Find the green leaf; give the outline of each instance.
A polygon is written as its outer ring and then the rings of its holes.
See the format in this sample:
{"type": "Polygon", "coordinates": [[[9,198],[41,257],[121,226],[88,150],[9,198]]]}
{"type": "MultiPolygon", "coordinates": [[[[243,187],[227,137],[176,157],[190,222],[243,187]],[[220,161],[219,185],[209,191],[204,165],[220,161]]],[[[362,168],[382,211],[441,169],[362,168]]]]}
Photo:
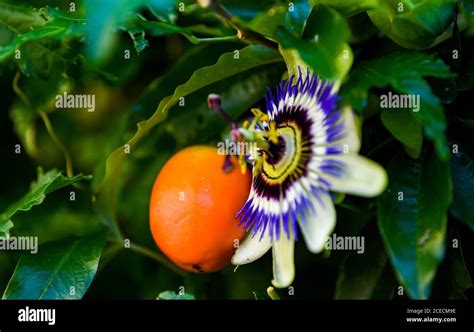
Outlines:
{"type": "Polygon", "coordinates": [[[472,0],[465,0],[461,2],[462,4],[462,11],[464,16],[466,20],[471,29],[474,28],[474,1],[472,0]]]}
{"type": "Polygon", "coordinates": [[[253,0],[219,0],[234,16],[239,17],[245,19],[249,19],[253,18],[263,11],[267,10],[277,3],[281,3],[284,1],[266,0],[261,0],[257,1],[253,0]]]}
{"type": "Polygon", "coordinates": [[[76,239],[69,239],[64,241],[48,243],[40,246],[37,255],[23,254],[20,258],[13,274],[3,295],[3,299],[21,299],[36,300],[43,299],[47,300],[54,299],[81,299],[89,287],[96,273],[102,251],[106,241],[104,233],[94,235],[76,239]]]}
{"type": "Polygon", "coordinates": [[[9,219],[8,221],[0,223],[0,238],[8,237],[10,229],[14,227],[14,225],[9,219]]]}
{"type": "Polygon", "coordinates": [[[415,79],[403,81],[399,87],[399,91],[404,94],[415,96],[419,96],[420,100],[420,112],[410,112],[410,114],[422,124],[426,137],[434,142],[436,151],[441,159],[446,160],[449,156],[449,150],[447,144],[445,133],[446,129],[446,119],[444,113],[444,109],[439,98],[435,95],[427,82],[421,78],[419,79],[415,79]]]}
{"type": "Polygon", "coordinates": [[[391,86],[396,90],[401,90],[405,85],[405,81],[416,80],[426,76],[445,78],[453,76],[448,67],[443,61],[430,55],[422,53],[409,51],[404,51],[383,56],[376,59],[362,62],[355,66],[348,77],[348,82],[342,87],[341,92],[348,103],[356,109],[360,111],[367,106],[368,92],[370,89],[375,87],[382,88],[387,86],[391,86]]]}
{"type": "Polygon", "coordinates": [[[389,0],[381,2],[381,5],[372,10],[368,11],[368,14],[374,24],[385,34],[396,43],[407,48],[420,50],[430,47],[435,41],[449,26],[452,20],[453,10],[456,0],[389,0]]]}
{"type": "Polygon", "coordinates": [[[31,210],[27,213],[20,213],[15,216],[15,227],[13,237],[21,237],[34,235],[38,237],[40,243],[44,243],[62,240],[72,237],[80,237],[95,233],[103,230],[103,226],[91,207],[91,203],[89,197],[85,196],[85,192],[79,192],[74,189],[76,196],[76,201],[69,201],[69,193],[65,193],[66,199],[62,200],[59,194],[46,200],[40,205],[31,210]]]}
{"type": "Polygon", "coordinates": [[[127,20],[135,18],[138,11],[141,7],[149,3],[145,0],[102,0],[99,7],[96,0],[85,0],[84,5],[87,19],[87,23],[84,28],[84,32],[86,37],[86,53],[90,60],[100,62],[109,57],[117,41],[117,31],[127,20]]]}
{"type": "Polygon", "coordinates": [[[446,236],[447,212],[450,203],[452,191],[450,180],[449,163],[445,161],[440,161],[432,151],[426,151],[416,161],[403,154],[398,155],[388,164],[389,184],[387,189],[378,200],[378,224],[390,258],[399,278],[410,297],[418,299],[429,298],[431,285],[438,266],[444,257],[446,236]]]}
{"type": "MultiPolygon", "coordinates": [[[[51,36],[42,36],[47,38],[43,40],[27,41],[17,48],[21,51],[21,58],[15,61],[24,75],[31,76],[46,80],[52,77],[59,78],[67,70],[69,66],[73,66],[77,64],[77,52],[73,49],[67,47],[57,40],[64,38],[65,32],[57,29],[54,35],[55,40],[50,40],[51,36]]],[[[12,57],[15,46],[9,47],[4,49],[8,57],[12,57]]],[[[23,38],[19,38],[15,40],[22,43],[23,38]]]]}
{"type": "Polygon", "coordinates": [[[340,273],[337,280],[335,296],[336,299],[370,299],[374,293],[383,273],[385,266],[387,265],[388,259],[383,247],[383,243],[377,234],[369,234],[369,236],[362,235],[365,240],[364,252],[360,254],[356,252],[349,253],[342,264],[340,273]]]}
{"type": "Polygon", "coordinates": [[[347,17],[353,16],[362,12],[363,12],[380,7],[379,0],[312,0],[313,5],[326,5],[334,9],[339,12],[342,16],[347,17]]]}
{"type": "Polygon", "coordinates": [[[335,11],[325,6],[318,6],[313,9],[306,23],[306,27],[301,40],[284,28],[279,28],[278,33],[281,48],[286,51],[294,52],[321,77],[331,80],[342,80],[352,65],[353,54],[347,42],[349,35],[349,29],[346,21],[335,11]]]}
{"type": "Polygon", "coordinates": [[[179,147],[198,143],[205,144],[210,140],[214,140],[222,131],[228,133],[227,123],[216,113],[210,110],[207,104],[203,102],[210,93],[215,93],[221,96],[222,104],[223,109],[233,118],[236,119],[262,99],[267,92],[266,87],[273,87],[280,81],[284,66],[278,66],[272,65],[261,66],[249,73],[242,73],[202,89],[186,98],[186,107],[182,107],[181,111],[173,113],[172,111],[166,121],[166,125],[156,130],[159,131],[165,131],[174,138],[179,147]],[[182,127],[182,122],[186,122],[188,126],[182,127]],[[193,131],[188,129],[193,127],[193,131]]]}
{"type": "Polygon", "coordinates": [[[47,7],[35,12],[21,7],[0,4],[0,35],[4,34],[0,39],[0,62],[13,58],[22,72],[27,76],[34,76],[44,79],[48,78],[54,72],[63,73],[68,65],[76,63],[77,51],[70,48],[67,44],[68,38],[79,36],[77,23],[60,10],[54,9],[47,7]],[[10,18],[4,15],[12,15],[10,18]]]}
{"type": "MultiPolygon", "coordinates": [[[[0,50],[0,61],[4,61],[6,58],[10,57],[14,54],[16,50],[21,50],[21,48],[27,44],[32,41],[36,41],[43,38],[56,39],[64,35],[65,30],[63,27],[51,26],[44,26],[39,28],[35,29],[30,32],[19,35],[13,39],[10,43],[4,46],[0,50]]],[[[23,54],[19,56],[26,56],[29,54],[26,52],[22,52],[27,54],[23,54]]]]}
{"type": "Polygon", "coordinates": [[[406,152],[413,158],[417,158],[420,156],[423,140],[422,124],[411,114],[412,110],[408,109],[384,109],[381,114],[381,119],[383,124],[397,140],[404,144],[406,152]]]}
{"type": "Polygon", "coordinates": [[[128,32],[133,41],[135,49],[138,54],[142,52],[149,45],[147,40],[145,38],[145,33],[146,32],[141,29],[129,29],[128,32]]]}
{"type": "Polygon", "coordinates": [[[79,174],[71,178],[63,176],[59,170],[55,169],[51,170],[44,174],[42,168],[38,168],[38,177],[36,181],[32,183],[29,191],[20,199],[11,205],[4,211],[0,217],[0,230],[8,229],[12,227],[11,219],[17,212],[30,210],[33,206],[41,204],[49,193],[53,192],[61,188],[85,179],[86,180],[90,180],[91,176],[86,176],[79,174]]]}
{"type": "Polygon", "coordinates": [[[46,23],[45,19],[39,12],[27,9],[27,8],[12,5],[4,3],[0,3],[0,47],[9,44],[19,34],[27,33],[28,32],[35,28],[40,27],[46,23]]]}
{"type": "Polygon", "coordinates": [[[458,219],[466,223],[474,232],[474,164],[470,157],[463,151],[459,150],[451,155],[451,175],[453,186],[453,200],[449,211],[458,219]]]}
{"type": "Polygon", "coordinates": [[[183,97],[204,87],[216,82],[248,70],[261,66],[282,61],[280,55],[274,51],[259,45],[252,45],[246,47],[241,50],[237,50],[233,52],[223,54],[219,59],[215,65],[205,67],[195,71],[189,80],[185,83],[177,87],[173,94],[168,100],[164,100],[159,104],[154,117],[150,119],[152,124],[160,120],[161,116],[159,112],[164,113],[166,112],[183,97]]]}
{"type": "Polygon", "coordinates": [[[270,9],[261,12],[253,18],[250,22],[246,23],[246,27],[263,35],[268,36],[272,38],[276,38],[277,27],[285,25],[285,21],[287,16],[289,6],[287,5],[280,4],[271,7],[270,9]]]}
{"type": "Polygon", "coordinates": [[[438,154],[441,158],[446,159],[449,153],[445,136],[446,122],[443,108],[439,99],[432,91],[430,87],[423,77],[428,76],[445,78],[453,76],[446,64],[439,59],[432,56],[416,52],[398,52],[372,60],[362,62],[355,67],[349,75],[348,80],[341,90],[341,94],[344,99],[344,103],[348,104],[360,111],[367,106],[369,89],[376,87],[380,88],[391,86],[397,93],[419,96],[420,100],[420,111],[408,113],[417,120],[423,125],[425,135],[435,143],[438,154]]]}
{"type": "Polygon", "coordinates": [[[165,291],[163,292],[162,292],[158,295],[157,300],[195,300],[195,298],[193,294],[183,293],[178,293],[178,294],[173,291],[165,291]]]}
{"type": "MultiPolygon", "coordinates": [[[[150,130],[166,118],[167,113],[180,99],[200,89],[227,78],[238,74],[261,66],[280,62],[282,60],[278,52],[259,45],[251,45],[239,50],[223,54],[218,60],[216,64],[204,67],[197,70],[193,73],[189,80],[177,87],[172,95],[162,99],[153,115],[145,121],[138,123],[138,129],[134,135],[127,143],[131,149],[144,137],[148,134],[150,130]]],[[[97,191],[97,198],[96,203],[103,219],[105,224],[110,226],[113,225],[114,215],[114,200],[116,180],[122,163],[126,156],[123,147],[118,147],[107,159],[105,176],[97,191]]]]}
{"type": "Polygon", "coordinates": [[[161,20],[163,20],[171,23],[176,20],[176,6],[177,0],[145,0],[154,15],[161,20]]]}
{"type": "Polygon", "coordinates": [[[306,23],[307,18],[311,11],[311,7],[308,0],[300,0],[292,2],[292,6],[289,6],[287,12],[285,16],[285,25],[288,30],[289,31],[299,37],[301,36],[304,30],[306,23]]]}
{"type": "Polygon", "coordinates": [[[151,35],[155,37],[159,37],[177,33],[181,34],[189,39],[193,35],[188,29],[164,22],[148,21],[141,17],[137,18],[137,19],[127,22],[126,25],[136,26],[145,30],[151,35]]]}
{"type": "MultiPolygon", "coordinates": [[[[189,29],[180,27],[175,25],[163,22],[158,22],[145,20],[145,19],[141,17],[135,20],[131,20],[122,25],[122,29],[126,30],[133,36],[132,34],[136,34],[138,33],[143,34],[146,32],[152,36],[159,37],[176,33],[180,34],[190,41],[191,43],[196,44],[216,42],[236,41],[238,40],[237,36],[233,35],[229,36],[224,36],[205,38],[196,37],[189,29]]],[[[140,37],[144,40],[144,35],[140,37]]],[[[140,43],[143,44],[143,41],[140,43]]]]}
{"type": "MultiPolygon", "coordinates": [[[[202,67],[213,65],[224,52],[229,52],[235,50],[235,44],[230,43],[228,44],[211,44],[194,47],[177,60],[175,64],[167,70],[165,74],[160,76],[150,83],[143,92],[138,101],[134,106],[134,111],[142,115],[141,120],[145,119],[149,117],[155,112],[157,101],[162,99],[173,93],[177,86],[186,82],[192,75],[195,71],[202,67]]],[[[132,130],[136,129],[134,121],[132,130]]]]}

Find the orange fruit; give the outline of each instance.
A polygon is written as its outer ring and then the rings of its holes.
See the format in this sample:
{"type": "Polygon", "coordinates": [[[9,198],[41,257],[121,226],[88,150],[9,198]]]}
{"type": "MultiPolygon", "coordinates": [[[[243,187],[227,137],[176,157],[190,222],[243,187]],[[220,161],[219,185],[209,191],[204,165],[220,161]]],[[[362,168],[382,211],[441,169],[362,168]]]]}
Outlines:
{"type": "Polygon", "coordinates": [[[242,175],[236,158],[231,159],[234,167],[230,172],[225,173],[222,169],[225,159],[224,155],[218,155],[216,148],[205,146],[193,146],[180,151],[169,160],[161,170],[154,184],[149,207],[151,232],[157,245],[166,256],[177,265],[186,270],[194,272],[211,272],[219,270],[228,265],[235,250],[235,240],[241,240],[245,235],[234,216],[245,203],[249,194],[251,181],[250,171],[242,175]]]}

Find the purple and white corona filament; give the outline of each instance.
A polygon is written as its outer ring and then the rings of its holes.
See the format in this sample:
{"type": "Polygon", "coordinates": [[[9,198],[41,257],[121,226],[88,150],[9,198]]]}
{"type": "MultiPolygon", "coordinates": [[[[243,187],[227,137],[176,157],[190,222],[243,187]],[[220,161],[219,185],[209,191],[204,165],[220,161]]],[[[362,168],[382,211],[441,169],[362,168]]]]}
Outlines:
{"type": "MultiPolygon", "coordinates": [[[[294,279],[294,241],[300,237],[304,239],[309,250],[315,253],[321,252],[328,237],[334,229],[336,218],[331,192],[343,192],[366,197],[376,196],[384,190],[387,181],[384,169],[376,163],[359,155],[360,141],[351,108],[336,107],[338,97],[332,85],[307,71],[304,75],[300,70],[298,77],[293,77],[277,85],[274,95],[270,90],[266,97],[266,113],[254,108],[255,117],[251,124],[247,123],[238,131],[244,140],[255,142],[254,147],[244,159],[252,165],[252,187],[247,201],[237,215],[243,228],[249,232],[240,245],[232,259],[233,264],[238,265],[249,263],[259,258],[272,247],[273,254],[274,287],[288,287],[294,279]]],[[[246,162],[241,161],[243,168],[246,162]]]]}

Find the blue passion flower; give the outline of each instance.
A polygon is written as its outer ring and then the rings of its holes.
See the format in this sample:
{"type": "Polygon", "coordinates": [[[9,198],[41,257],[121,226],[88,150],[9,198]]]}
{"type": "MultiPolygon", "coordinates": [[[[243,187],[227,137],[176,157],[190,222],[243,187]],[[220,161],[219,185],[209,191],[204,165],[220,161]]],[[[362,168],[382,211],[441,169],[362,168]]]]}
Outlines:
{"type": "Polygon", "coordinates": [[[247,202],[237,214],[241,225],[248,233],[237,249],[232,259],[232,264],[241,265],[255,261],[272,248],[274,278],[272,282],[276,287],[287,287],[292,283],[295,275],[294,262],[294,243],[301,235],[310,251],[314,253],[321,252],[336,223],[336,215],[331,192],[342,192],[367,197],[376,196],[384,190],[387,180],[386,173],[380,165],[359,155],[360,141],[352,110],[348,107],[342,108],[337,107],[338,96],[333,85],[308,72],[304,73],[300,71],[298,77],[281,82],[273,93],[269,90],[266,99],[266,112],[254,109],[255,119],[238,130],[242,140],[253,142],[244,160],[250,163],[253,177],[251,190],[247,202]]]}

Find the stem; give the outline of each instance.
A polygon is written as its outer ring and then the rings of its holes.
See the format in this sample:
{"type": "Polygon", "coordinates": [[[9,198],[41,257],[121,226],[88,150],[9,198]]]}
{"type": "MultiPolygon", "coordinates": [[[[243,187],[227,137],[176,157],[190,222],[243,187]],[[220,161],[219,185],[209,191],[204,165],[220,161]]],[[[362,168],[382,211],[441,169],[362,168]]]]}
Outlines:
{"type": "MultiPolygon", "coordinates": [[[[63,154],[65,160],[66,168],[66,173],[68,177],[73,177],[74,175],[72,158],[69,152],[57,135],[50,121],[49,117],[47,113],[43,111],[38,111],[48,132],[51,138],[58,147],[59,147],[63,154]]],[[[86,191],[89,189],[87,187],[79,183],[73,183],[72,186],[78,189],[86,191]]]]}
{"type": "Polygon", "coordinates": [[[261,34],[245,27],[235,20],[233,18],[232,14],[221,4],[219,0],[210,0],[209,8],[236,30],[238,39],[246,40],[252,43],[257,43],[272,49],[278,50],[278,44],[275,42],[268,39],[261,34]]]}
{"type": "Polygon", "coordinates": [[[131,243],[130,244],[130,249],[134,251],[150,258],[156,261],[168,269],[174,272],[184,278],[187,274],[187,272],[179,268],[170,261],[163,255],[160,253],[156,251],[151,250],[143,246],[137,244],[131,243]]]}
{"type": "Polygon", "coordinates": [[[33,109],[27,97],[19,87],[18,83],[21,76],[21,72],[19,71],[18,70],[13,80],[13,84],[12,86],[14,91],[27,106],[29,108],[33,111],[33,109]]]}
{"type": "Polygon", "coordinates": [[[221,103],[221,99],[219,95],[214,94],[210,94],[208,97],[208,107],[212,109],[217,112],[220,116],[230,124],[231,124],[233,130],[239,129],[236,123],[228,113],[223,110],[221,103]]]}
{"type": "Polygon", "coordinates": [[[200,38],[193,35],[189,35],[183,34],[191,43],[196,44],[206,43],[221,42],[237,41],[239,40],[238,36],[232,36],[212,37],[200,38]]]}
{"type": "MultiPolygon", "coordinates": [[[[36,113],[39,113],[48,132],[51,138],[54,142],[60,149],[63,153],[66,165],[66,172],[68,177],[72,177],[74,176],[72,159],[68,151],[57,135],[54,129],[46,112],[40,110],[36,113]]],[[[35,112],[35,110],[28,98],[24,93],[19,86],[19,81],[21,76],[21,72],[17,71],[13,81],[13,89],[15,93],[16,93],[29,109],[35,112]]],[[[80,188],[83,187],[75,186],[80,188]]]]}
{"type": "Polygon", "coordinates": [[[104,250],[101,256],[100,263],[98,267],[98,272],[96,273],[100,273],[103,269],[117,253],[123,249],[124,248],[117,243],[113,243],[109,248],[105,249],[104,250]]]}
{"type": "Polygon", "coordinates": [[[60,149],[63,153],[66,165],[66,172],[68,177],[73,177],[74,175],[71,156],[66,148],[58,137],[53,127],[47,114],[43,111],[39,111],[39,113],[48,132],[51,138],[54,142],[60,149]]]}

